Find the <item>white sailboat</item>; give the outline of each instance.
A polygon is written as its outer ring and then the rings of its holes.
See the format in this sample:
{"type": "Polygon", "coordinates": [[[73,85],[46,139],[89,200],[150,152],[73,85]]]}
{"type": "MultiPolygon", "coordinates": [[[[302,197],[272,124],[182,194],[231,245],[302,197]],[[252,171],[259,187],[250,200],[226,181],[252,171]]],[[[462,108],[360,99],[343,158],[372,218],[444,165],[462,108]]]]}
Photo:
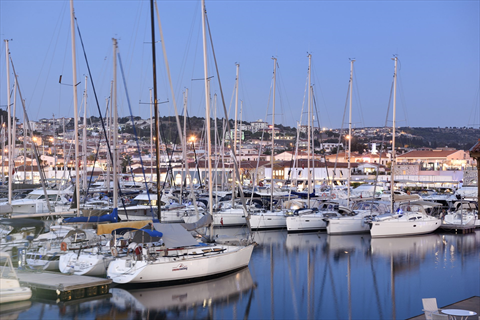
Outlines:
{"type": "MultiPolygon", "coordinates": [[[[155,230],[138,230],[137,232],[143,233],[155,231],[157,236],[156,242],[160,245],[153,245],[153,243],[136,243],[130,247],[134,250],[127,256],[116,259],[110,263],[107,273],[108,277],[116,283],[160,283],[192,280],[214,276],[240,269],[248,266],[253,249],[253,245],[235,246],[199,243],[181,226],[177,224],[167,224],[153,223],[155,230]]],[[[142,239],[139,235],[136,239],[142,239]]]]}
{"type": "Polygon", "coordinates": [[[353,205],[353,215],[347,215],[338,217],[334,217],[327,219],[327,234],[341,234],[364,233],[370,232],[370,226],[365,219],[371,219],[376,216],[384,214],[389,211],[388,203],[379,201],[362,201],[353,205]]]}
{"type": "Polygon", "coordinates": [[[250,219],[251,228],[255,230],[282,228],[286,227],[286,219],[285,211],[281,208],[275,208],[274,203],[274,178],[273,180],[275,154],[274,150],[275,124],[275,96],[276,72],[277,62],[276,58],[273,58],[274,62],[273,81],[272,110],[272,129],[271,138],[272,142],[271,149],[271,160],[270,164],[271,168],[270,205],[270,209],[257,211],[251,214],[250,219]]]}
{"type": "MultiPolygon", "coordinates": [[[[371,226],[370,232],[372,237],[380,237],[401,236],[423,234],[433,232],[441,226],[441,220],[428,214],[424,209],[430,207],[437,207],[441,206],[440,204],[422,201],[408,202],[404,202],[399,205],[396,213],[395,210],[395,201],[396,195],[390,197],[390,213],[374,217],[370,222],[371,226]]],[[[399,57],[396,56],[392,59],[395,63],[394,75],[393,106],[392,145],[392,166],[390,184],[390,191],[393,192],[394,188],[394,165],[396,160],[395,155],[395,125],[396,103],[397,62],[399,57]]]]}
{"type": "MultiPolygon", "coordinates": [[[[253,249],[253,244],[235,246],[210,243],[199,243],[183,226],[176,224],[153,223],[153,229],[141,229],[134,232],[136,241],[129,244],[128,248],[132,249],[127,256],[115,259],[108,267],[107,274],[115,283],[168,283],[174,281],[190,281],[202,278],[216,276],[246,267],[249,263],[253,249]]],[[[206,33],[204,0],[202,6],[204,65],[206,106],[208,159],[209,175],[209,198],[208,205],[210,216],[213,210],[211,150],[210,127],[210,115],[208,87],[208,76],[206,62],[206,33]]],[[[162,36],[162,45],[166,54],[165,43],[162,36]]],[[[153,0],[151,0],[151,9],[153,12],[153,0]]],[[[153,32],[152,34],[152,43],[155,43],[153,32]]]]}

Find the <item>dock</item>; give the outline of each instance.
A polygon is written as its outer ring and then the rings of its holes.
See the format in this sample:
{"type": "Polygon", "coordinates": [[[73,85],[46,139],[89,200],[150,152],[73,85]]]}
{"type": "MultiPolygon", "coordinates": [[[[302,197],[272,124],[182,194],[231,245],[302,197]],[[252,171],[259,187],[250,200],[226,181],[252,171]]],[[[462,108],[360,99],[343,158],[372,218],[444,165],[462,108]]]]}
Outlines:
{"type": "Polygon", "coordinates": [[[449,232],[453,232],[457,234],[461,234],[474,233],[475,231],[475,225],[458,225],[450,224],[452,225],[446,224],[448,225],[443,225],[439,228],[441,229],[449,232]]]}
{"type": "MultiPolygon", "coordinates": [[[[473,297],[445,306],[439,306],[440,309],[460,309],[472,311],[476,312],[477,314],[476,316],[468,317],[467,316],[466,320],[471,319],[479,320],[480,310],[480,296],[473,296],[473,297]]],[[[424,320],[426,319],[424,313],[421,313],[423,314],[407,319],[410,320],[424,320]]]]}
{"type": "Polygon", "coordinates": [[[56,272],[36,272],[20,270],[17,270],[17,276],[19,281],[22,286],[30,287],[34,296],[38,296],[44,299],[50,299],[58,301],[69,301],[75,299],[81,299],[101,295],[109,294],[109,287],[113,280],[103,278],[74,275],[69,275],[56,272]]]}

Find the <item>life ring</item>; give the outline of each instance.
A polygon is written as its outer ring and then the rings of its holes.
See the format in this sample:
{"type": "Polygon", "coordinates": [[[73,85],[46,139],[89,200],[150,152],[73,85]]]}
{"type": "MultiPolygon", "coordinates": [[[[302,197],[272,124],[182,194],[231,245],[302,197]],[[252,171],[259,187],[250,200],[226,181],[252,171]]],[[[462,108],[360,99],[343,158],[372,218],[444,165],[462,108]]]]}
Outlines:
{"type": "Polygon", "coordinates": [[[326,197],[326,193],[324,193],[323,192],[322,197],[326,197]]]}
{"type": "Polygon", "coordinates": [[[67,243],[66,242],[62,242],[61,245],[61,251],[67,251],[68,247],[67,248],[67,243]]]}
{"type": "Polygon", "coordinates": [[[336,198],[336,194],[332,194],[332,199],[335,199],[336,198]]]}
{"type": "Polygon", "coordinates": [[[110,251],[113,257],[117,257],[118,253],[117,249],[115,248],[117,247],[112,247],[111,246],[110,251]]]}

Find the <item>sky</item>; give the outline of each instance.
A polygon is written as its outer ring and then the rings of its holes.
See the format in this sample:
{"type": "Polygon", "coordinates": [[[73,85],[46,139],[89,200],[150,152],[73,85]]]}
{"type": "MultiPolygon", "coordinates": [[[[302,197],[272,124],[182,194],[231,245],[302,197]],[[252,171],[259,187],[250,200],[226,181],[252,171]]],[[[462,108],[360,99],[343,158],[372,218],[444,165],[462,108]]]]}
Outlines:
{"type": "MultiPolygon", "coordinates": [[[[230,118],[234,118],[236,65],[239,64],[239,118],[245,121],[272,120],[273,56],[277,59],[275,90],[275,123],[290,126],[306,123],[308,53],[312,56],[312,80],[316,125],[328,128],[348,127],[348,90],[350,74],[350,59],[354,59],[352,102],[352,127],[392,125],[392,102],[391,92],[394,70],[393,55],[399,56],[396,101],[396,126],[427,127],[480,127],[480,1],[232,1],[206,0],[206,8],[219,70],[225,104],[230,118]]],[[[90,78],[79,35],[76,29],[76,59],[79,114],[83,116],[85,81],[87,75],[87,117],[105,115],[113,77],[113,52],[112,37],[118,39],[118,49],[124,73],[117,67],[118,116],[150,116],[150,91],[153,86],[150,1],[75,0],[74,9],[92,76],[90,78]]],[[[74,117],[70,17],[70,2],[66,0],[41,1],[0,0],[0,35],[3,40],[7,40],[29,119],[74,117]]],[[[189,1],[158,1],[167,55],[179,113],[183,114],[184,94],[188,88],[187,111],[190,116],[205,117],[205,102],[201,13],[201,0],[189,1]]],[[[157,85],[160,117],[174,115],[173,98],[171,94],[159,35],[158,22],[155,15],[157,85]]],[[[224,117],[220,90],[211,47],[208,43],[208,66],[212,111],[216,101],[217,117],[224,117]]],[[[0,57],[0,107],[6,109],[8,90],[12,91],[14,79],[11,66],[10,89],[7,85],[5,41],[1,42],[0,57]]],[[[23,121],[19,96],[17,95],[17,118],[23,121]]]]}

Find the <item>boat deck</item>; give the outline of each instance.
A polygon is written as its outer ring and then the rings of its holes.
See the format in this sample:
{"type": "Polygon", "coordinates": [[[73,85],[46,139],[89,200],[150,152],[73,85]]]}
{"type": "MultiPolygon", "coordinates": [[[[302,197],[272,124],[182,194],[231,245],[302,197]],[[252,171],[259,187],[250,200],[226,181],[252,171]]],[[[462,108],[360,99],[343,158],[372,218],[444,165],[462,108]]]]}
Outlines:
{"type": "MultiPolygon", "coordinates": [[[[480,296],[473,296],[473,297],[445,306],[439,306],[440,309],[460,309],[472,311],[476,312],[478,314],[475,316],[468,317],[465,319],[479,319],[480,311],[480,296]]],[[[407,319],[410,320],[424,320],[426,319],[424,313],[421,313],[423,314],[407,319]]]]}
{"type": "Polygon", "coordinates": [[[109,292],[109,286],[112,282],[112,279],[107,279],[94,277],[73,275],[69,275],[56,272],[36,272],[20,270],[17,270],[18,279],[21,285],[24,286],[30,287],[34,296],[39,296],[44,299],[51,299],[65,301],[106,294],[109,292]]]}

